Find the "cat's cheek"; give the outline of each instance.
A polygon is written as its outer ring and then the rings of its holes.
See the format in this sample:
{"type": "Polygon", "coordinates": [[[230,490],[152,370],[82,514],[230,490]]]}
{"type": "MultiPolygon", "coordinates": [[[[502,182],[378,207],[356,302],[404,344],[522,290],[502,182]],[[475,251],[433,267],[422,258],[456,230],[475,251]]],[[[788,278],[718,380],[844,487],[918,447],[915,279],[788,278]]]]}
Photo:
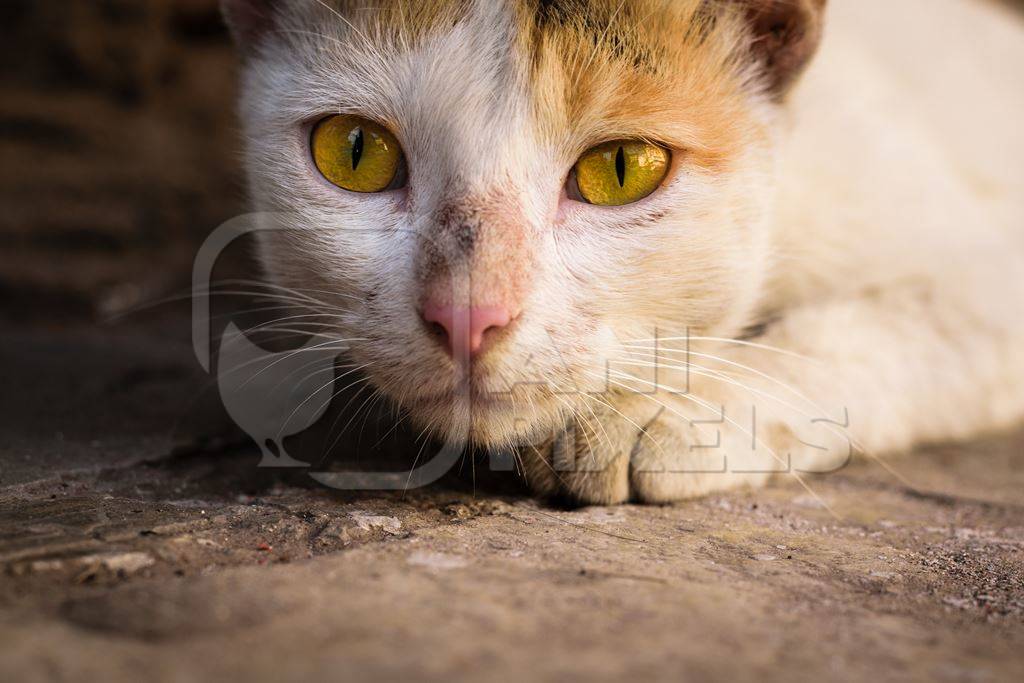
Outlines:
{"type": "Polygon", "coordinates": [[[555,210],[554,223],[557,226],[562,224],[571,219],[575,215],[576,205],[581,204],[578,201],[571,199],[565,189],[563,188],[557,201],[557,205],[555,210]]]}
{"type": "Polygon", "coordinates": [[[618,233],[624,230],[640,230],[665,217],[668,211],[667,205],[663,198],[652,195],[630,205],[615,207],[596,206],[573,200],[567,197],[559,205],[555,227],[568,230],[597,232],[606,231],[610,234],[618,233]]]}
{"type": "Polygon", "coordinates": [[[313,167],[309,176],[311,185],[318,198],[318,203],[335,208],[363,211],[367,210],[394,213],[404,213],[408,210],[409,200],[409,195],[407,187],[376,193],[361,193],[349,191],[332,184],[313,167]]]}

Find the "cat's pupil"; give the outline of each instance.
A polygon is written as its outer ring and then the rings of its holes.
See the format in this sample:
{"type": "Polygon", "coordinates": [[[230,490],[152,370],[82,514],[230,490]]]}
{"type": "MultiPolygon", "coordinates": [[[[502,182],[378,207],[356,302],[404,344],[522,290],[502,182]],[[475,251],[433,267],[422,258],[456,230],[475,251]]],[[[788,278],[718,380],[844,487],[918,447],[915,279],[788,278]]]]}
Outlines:
{"type": "Polygon", "coordinates": [[[616,157],[616,171],[618,180],[620,187],[624,187],[626,168],[626,163],[624,149],[621,145],[618,149],[616,157]]]}
{"type": "Polygon", "coordinates": [[[364,134],[362,129],[358,127],[353,143],[351,156],[352,158],[352,169],[355,170],[360,162],[364,146],[364,134]]]}

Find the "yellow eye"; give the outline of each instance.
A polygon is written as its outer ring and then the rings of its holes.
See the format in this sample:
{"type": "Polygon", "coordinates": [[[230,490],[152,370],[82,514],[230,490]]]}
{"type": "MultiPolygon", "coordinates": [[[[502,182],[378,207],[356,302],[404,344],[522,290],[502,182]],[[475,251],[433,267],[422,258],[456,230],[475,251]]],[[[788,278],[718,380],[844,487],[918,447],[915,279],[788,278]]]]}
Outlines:
{"type": "Polygon", "coordinates": [[[378,124],[358,117],[345,115],[334,115],[317,123],[311,135],[311,150],[316,167],[327,180],[341,188],[355,192],[374,193],[401,186],[403,161],[401,149],[394,135],[378,124]]]}
{"type": "Polygon", "coordinates": [[[624,140],[605,143],[592,148],[580,158],[575,167],[575,180],[581,198],[591,204],[603,206],[620,206],[636,202],[650,195],[661,185],[669,170],[671,153],[662,147],[638,141],[624,140]]]}

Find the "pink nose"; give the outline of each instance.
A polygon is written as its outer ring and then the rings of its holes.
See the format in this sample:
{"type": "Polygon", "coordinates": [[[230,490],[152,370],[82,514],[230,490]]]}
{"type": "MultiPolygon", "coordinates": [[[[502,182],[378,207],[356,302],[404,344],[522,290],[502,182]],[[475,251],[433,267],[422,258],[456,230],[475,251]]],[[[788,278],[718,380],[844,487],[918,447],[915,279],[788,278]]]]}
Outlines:
{"type": "Polygon", "coordinates": [[[483,347],[485,336],[507,326],[513,318],[507,308],[499,306],[485,306],[463,307],[437,304],[429,302],[424,305],[422,316],[426,322],[437,325],[443,333],[445,346],[450,355],[457,358],[466,354],[475,355],[483,347]]]}

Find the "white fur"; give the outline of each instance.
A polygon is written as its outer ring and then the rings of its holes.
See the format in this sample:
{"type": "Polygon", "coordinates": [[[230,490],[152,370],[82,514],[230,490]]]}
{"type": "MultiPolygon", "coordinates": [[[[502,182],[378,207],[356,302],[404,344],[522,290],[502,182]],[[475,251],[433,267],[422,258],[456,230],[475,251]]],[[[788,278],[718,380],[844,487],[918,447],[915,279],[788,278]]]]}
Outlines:
{"type": "Polygon", "coordinates": [[[1024,141],[1018,121],[1024,117],[1024,27],[1003,9],[973,0],[832,0],[822,52],[783,110],[748,92],[748,138],[739,163],[726,175],[710,175],[681,159],[666,187],[634,206],[606,210],[560,199],[564,176],[580,153],[609,131],[576,127],[558,146],[531,114],[531,85],[514,51],[511,16],[504,3],[481,0],[452,27],[412,46],[392,43],[304,0],[291,0],[297,8],[282,32],[246,69],[243,105],[253,199],[261,210],[286,212],[291,230],[263,240],[262,257],[275,281],[324,297],[337,313],[326,329],[340,337],[360,337],[351,354],[379,390],[438,432],[469,434],[482,445],[515,444],[522,449],[531,482],[543,493],[561,492],[586,502],[664,501],[766,479],[769,471],[829,469],[846,461],[849,439],[874,453],[1006,427],[1024,416],[1024,238],[1024,141]],[[530,289],[513,337],[473,369],[474,388],[482,393],[515,390],[510,397],[475,407],[435,400],[456,390],[458,373],[419,322],[416,261],[441,206],[453,201],[481,202],[494,195],[508,202],[529,239],[530,289]],[[354,196],[325,183],[309,162],[306,125],[336,111],[356,113],[390,125],[402,143],[412,172],[407,192],[354,196]],[[717,341],[767,319],[765,333],[745,344],[717,341]],[[622,229],[655,212],[664,217],[640,230],[622,229]],[[683,347],[688,327],[704,338],[690,340],[689,372],[683,347]]]}

